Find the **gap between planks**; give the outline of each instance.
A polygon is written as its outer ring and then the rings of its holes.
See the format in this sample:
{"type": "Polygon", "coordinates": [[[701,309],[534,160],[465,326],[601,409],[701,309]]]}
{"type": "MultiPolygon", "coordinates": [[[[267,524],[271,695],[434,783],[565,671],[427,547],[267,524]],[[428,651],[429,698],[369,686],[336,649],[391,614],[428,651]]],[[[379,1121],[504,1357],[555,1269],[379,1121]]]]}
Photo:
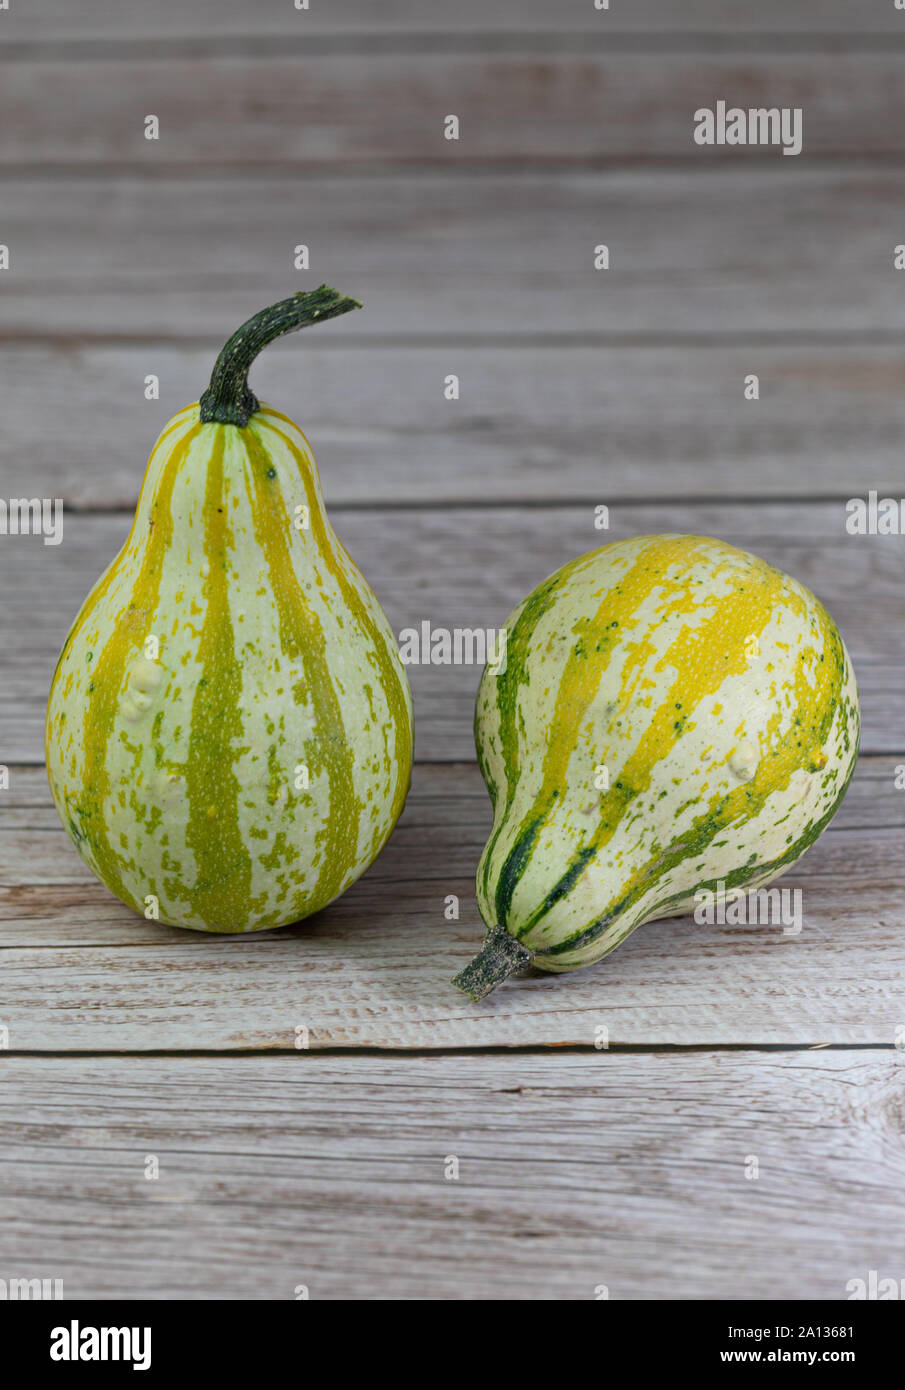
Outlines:
{"type": "Polygon", "coordinates": [[[459,1058],[520,1056],[542,1058],[557,1057],[581,1057],[589,1054],[655,1056],[681,1054],[793,1054],[822,1052],[845,1053],[902,1053],[902,1048],[894,1043],[860,1042],[842,1043],[804,1043],[714,1042],[672,1044],[653,1041],[628,1044],[611,1044],[604,1048],[589,1044],[539,1044],[485,1045],[469,1048],[458,1046],[408,1049],[396,1047],[365,1046],[348,1048],[324,1047],[313,1049],[251,1048],[211,1049],[176,1048],[169,1050],[124,1050],[108,1051],[76,1048],[63,1050],[0,1050],[0,1062],[16,1057],[55,1060],[78,1058],[97,1060],[113,1058],[148,1060],[182,1059],[215,1061],[231,1058],[292,1058],[296,1056],[321,1059],[354,1058],[425,1060],[437,1057],[459,1058]]]}

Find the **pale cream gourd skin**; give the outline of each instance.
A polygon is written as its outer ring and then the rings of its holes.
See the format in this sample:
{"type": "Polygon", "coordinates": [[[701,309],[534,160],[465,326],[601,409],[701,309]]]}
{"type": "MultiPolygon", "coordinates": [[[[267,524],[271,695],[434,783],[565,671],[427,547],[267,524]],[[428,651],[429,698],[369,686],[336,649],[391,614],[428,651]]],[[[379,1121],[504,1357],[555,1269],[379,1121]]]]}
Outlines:
{"type": "MultiPolygon", "coordinates": [[[[317,469],[307,440],[287,417],[251,398],[243,373],[234,366],[220,393],[220,412],[237,418],[201,420],[206,397],[172,417],[151,454],[130,538],[84,603],[65,644],[51,687],[46,720],[46,756],[51,789],[62,821],[87,865],[124,903],[143,913],[153,898],[160,921],[200,930],[240,932],[284,925],[308,916],[343,893],[377,857],[402,809],[411,777],[412,699],[394,635],[372,591],[335,535],[326,515],[317,469]]],[[[324,289],[283,302],[283,332],[358,306],[324,289]]]]}
{"type": "Polygon", "coordinates": [[[479,762],[494,804],[494,824],[477,872],[477,900],[489,932],[484,950],[454,983],[480,999],[514,969],[529,962],[549,972],[568,971],[601,959],[642,922],[691,911],[698,889],[760,888],[784,873],[820,835],[841,802],[857,758],[861,716],[853,669],[835,624],[810,590],[757,557],[715,539],[664,534],[615,542],[562,567],[519,605],[508,621],[506,671],[485,670],[477,697],[475,729],[479,762]]]}

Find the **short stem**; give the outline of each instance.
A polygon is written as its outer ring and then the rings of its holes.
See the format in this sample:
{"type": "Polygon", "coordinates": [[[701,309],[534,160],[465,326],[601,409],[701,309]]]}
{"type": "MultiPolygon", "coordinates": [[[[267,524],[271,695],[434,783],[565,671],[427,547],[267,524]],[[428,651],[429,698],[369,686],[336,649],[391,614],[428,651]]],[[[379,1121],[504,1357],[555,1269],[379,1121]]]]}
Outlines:
{"type": "Polygon", "coordinates": [[[201,420],[205,423],[215,421],[244,427],[259,407],[259,402],[249,388],[248,375],[252,363],[263,348],[280,336],[339,315],[361,306],[358,301],[341,296],[335,289],[323,285],[311,293],[300,292],[261,311],[248,320],[230,337],[217,358],[208,388],[201,397],[201,420]]]}
{"type": "Polygon", "coordinates": [[[482,948],[469,965],[451,981],[455,986],[475,1001],[482,999],[519,968],[531,961],[531,952],[498,927],[489,930],[482,948]]]}

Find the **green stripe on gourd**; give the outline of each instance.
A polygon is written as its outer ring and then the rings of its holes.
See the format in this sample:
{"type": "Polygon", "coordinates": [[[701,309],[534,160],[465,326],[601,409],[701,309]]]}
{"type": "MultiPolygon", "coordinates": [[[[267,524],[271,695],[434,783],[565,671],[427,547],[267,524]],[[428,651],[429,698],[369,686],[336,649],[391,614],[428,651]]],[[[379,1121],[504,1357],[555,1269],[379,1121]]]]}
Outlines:
{"type": "Polygon", "coordinates": [[[854,674],[839,633],[826,611],[807,589],[760,559],[714,539],[656,535],[615,543],[564,566],[516,609],[507,626],[507,650],[517,652],[502,674],[486,669],[478,693],[475,722],[479,761],[494,802],[494,824],[477,873],[478,902],[489,932],[483,953],[456,983],[478,998],[520,963],[562,972],[598,960],[643,922],[689,909],[699,889],[763,887],[796,861],[823,830],[843,797],[856,760],[860,722],[854,674]],[[609,785],[594,785],[604,767],[609,785]]]}
{"type": "Polygon", "coordinates": [[[307,442],[291,421],[255,400],[246,377],[252,357],[274,336],[357,307],[325,287],[264,310],[234,335],[218,359],[208,393],[170,421],[151,454],[131,532],[119,555],[89,595],[64,645],[51,688],[46,723],[47,772],[60,817],[87,864],[122,901],[141,912],[153,897],[160,920],[195,929],[237,932],[279,926],[311,914],[343,892],[375,859],[400,814],[410,779],[412,744],[411,698],[396,642],[375,596],[339,542],[326,516],[316,466],[307,442]]]}

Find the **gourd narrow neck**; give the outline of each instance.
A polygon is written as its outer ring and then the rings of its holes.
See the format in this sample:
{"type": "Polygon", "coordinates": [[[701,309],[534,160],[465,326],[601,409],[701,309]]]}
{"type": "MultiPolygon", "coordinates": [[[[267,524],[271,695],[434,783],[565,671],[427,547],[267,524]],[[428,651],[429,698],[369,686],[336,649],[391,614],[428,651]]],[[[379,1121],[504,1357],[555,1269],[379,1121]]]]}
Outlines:
{"type": "Polygon", "coordinates": [[[475,1001],[481,1000],[513,973],[529,963],[532,957],[532,953],[501,929],[497,927],[489,930],[479,953],[452,981],[453,985],[475,1001]]]}
{"type": "Polygon", "coordinates": [[[221,351],[214,366],[209,386],[200,399],[201,421],[226,423],[244,427],[261,405],[248,385],[248,374],[252,363],[263,348],[280,336],[361,307],[358,301],[341,295],[333,288],[323,285],[313,292],[296,294],[262,310],[244,323],[229,339],[221,351]]]}

